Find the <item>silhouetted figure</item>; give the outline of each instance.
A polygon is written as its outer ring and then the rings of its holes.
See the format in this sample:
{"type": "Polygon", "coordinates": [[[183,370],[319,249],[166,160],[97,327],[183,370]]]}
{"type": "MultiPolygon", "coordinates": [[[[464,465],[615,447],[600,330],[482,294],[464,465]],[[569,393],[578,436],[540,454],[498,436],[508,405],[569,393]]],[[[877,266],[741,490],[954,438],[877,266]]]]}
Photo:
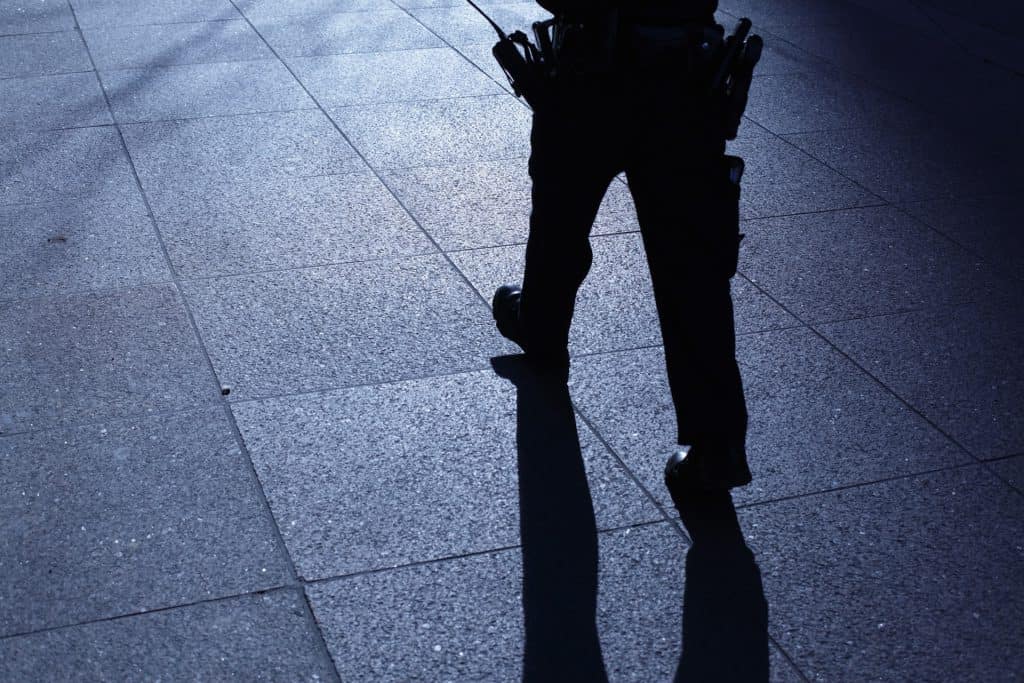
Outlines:
{"type": "Polygon", "coordinates": [[[508,357],[492,360],[496,372],[517,386],[517,437],[523,577],[523,603],[526,638],[523,677],[525,683],[580,681],[607,681],[596,625],[598,585],[598,549],[597,526],[580,447],[573,408],[565,383],[528,365],[521,358],[508,357]]]}
{"type": "Polygon", "coordinates": [[[737,362],[730,280],[736,271],[740,237],[738,212],[740,160],[725,155],[726,130],[721,102],[708,91],[716,66],[722,62],[724,29],[714,22],[715,0],[629,0],[597,2],[542,0],[541,5],[554,12],[563,26],[555,74],[532,99],[534,110],[530,170],[533,203],[522,288],[507,284],[494,293],[494,313],[500,333],[520,345],[535,364],[567,375],[569,330],[577,292],[591,265],[590,230],[605,192],[618,173],[625,172],[636,208],[650,270],[665,349],[669,382],[677,414],[678,444],[690,447],[669,464],[668,477],[687,489],[724,490],[750,482],[745,450],[747,411],[737,362]]]}
{"type": "Polygon", "coordinates": [[[752,552],[746,547],[729,492],[700,495],[677,500],[681,517],[693,541],[686,558],[686,581],[684,595],[683,650],[675,678],[676,683],[756,683],[769,681],[768,607],[764,595],[761,575],[752,552]]]}

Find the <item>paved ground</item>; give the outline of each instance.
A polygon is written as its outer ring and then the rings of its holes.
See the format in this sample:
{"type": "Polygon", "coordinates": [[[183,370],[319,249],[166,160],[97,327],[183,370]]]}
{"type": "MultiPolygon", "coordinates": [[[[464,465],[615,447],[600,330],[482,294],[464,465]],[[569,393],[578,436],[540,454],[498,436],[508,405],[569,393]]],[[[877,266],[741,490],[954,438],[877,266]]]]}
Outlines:
{"type": "MultiPolygon", "coordinates": [[[[497,377],[490,358],[514,352],[493,331],[486,299],[495,285],[518,276],[526,232],[529,111],[508,93],[489,58],[490,29],[456,0],[0,0],[0,680],[517,680],[525,657],[566,656],[586,680],[604,665],[614,681],[702,680],[707,667],[743,664],[774,680],[992,681],[1024,678],[1024,359],[1024,244],[1019,196],[1024,135],[1019,3],[1004,2],[965,19],[963,3],[934,0],[722,0],[721,21],[752,16],[770,45],[735,152],[748,158],[741,273],[735,280],[739,350],[752,416],[750,446],[755,483],[735,496],[748,547],[691,546],[658,478],[674,432],[650,290],[627,188],[616,182],[597,223],[594,270],[580,297],[569,397],[497,377]],[[570,605],[591,602],[598,587],[596,624],[570,605]]],[[[544,13],[530,2],[488,3],[503,24],[524,26],[544,13]]]]}

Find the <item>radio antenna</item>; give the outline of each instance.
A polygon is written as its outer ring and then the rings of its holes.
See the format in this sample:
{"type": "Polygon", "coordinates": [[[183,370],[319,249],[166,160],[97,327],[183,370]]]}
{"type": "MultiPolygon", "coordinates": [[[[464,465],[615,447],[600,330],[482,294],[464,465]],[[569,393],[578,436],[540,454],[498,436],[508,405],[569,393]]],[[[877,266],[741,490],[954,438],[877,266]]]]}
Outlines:
{"type": "Polygon", "coordinates": [[[498,24],[472,0],[466,0],[473,8],[483,16],[494,29],[502,40],[506,40],[507,36],[498,24]]]}

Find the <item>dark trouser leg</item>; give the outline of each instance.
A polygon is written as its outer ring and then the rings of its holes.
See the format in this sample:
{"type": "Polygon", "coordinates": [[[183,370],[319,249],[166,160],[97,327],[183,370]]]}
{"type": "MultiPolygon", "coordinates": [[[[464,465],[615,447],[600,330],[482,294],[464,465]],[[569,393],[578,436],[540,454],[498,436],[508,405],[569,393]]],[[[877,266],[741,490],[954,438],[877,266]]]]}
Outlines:
{"type": "Polygon", "coordinates": [[[737,244],[736,197],[729,194],[721,168],[721,155],[706,155],[703,161],[677,159],[670,163],[642,163],[626,170],[637,209],[649,263],[665,348],[668,378],[677,414],[679,444],[728,442],[742,450],[748,421],[739,369],[735,357],[735,338],[730,279],[734,273],[737,244]]]}
{"type": "Polygon", "coordinates": [[[615,173],[608,161],[596,158],[594,148],[602,144],[599,136],[588,136],[585,130],[580,130],[578,122],[556,114],[534,116],[530,173],[533,182],[532,197],[533,203],[527,247],[520,318],[528,354],[544,360],[565,361],[569,332],[577,292],[589,270],[592,260],[589,233],[605,192],[615,173]]]}

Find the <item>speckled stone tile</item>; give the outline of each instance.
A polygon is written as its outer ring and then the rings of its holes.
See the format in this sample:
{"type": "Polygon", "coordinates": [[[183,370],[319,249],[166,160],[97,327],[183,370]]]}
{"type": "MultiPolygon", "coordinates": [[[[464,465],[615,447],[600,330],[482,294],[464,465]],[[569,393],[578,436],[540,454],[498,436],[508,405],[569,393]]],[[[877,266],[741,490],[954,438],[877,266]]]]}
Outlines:
{"type": "MultiPolygon", "coordinates": [[[[498,41],[494,29],[473,8],[466,5],[459,6],[418,8],[409,10],[417,19],[447,42],[457,47],[470,44],[483,43],[493,44],[498,41]]],[[[488,13],[507,34],[521,29],[530,35],[529,30],[532,23],[551,18],[551,14],[535,2],[510,2],[498,4],[491,4],[487,6],[488,13]]]]}
{"type": "Polygon", "coordinates": [[[493,44],[485,43],[476,43],[467,45],[458,45],[457,50],[468,59],[485,72],[507,92],[512,93],[512,89],[507,77],[492,53],[493,44]]]}
{"type": "Polygon", "coordinates": [[[882,204],[884,201],[787,142],[748,122],[741,126],[738,139],[728,144],[729,153],[744,158],[745,165],[740,202],[741,218],[749,219],[882,204]]]}
{"type": "Polygon", "coordinates": [[[116,202],[87,200],[37,205],[0,207],[0,223],[5,227],[0,233],[0,300],[65,293],[83,289],[119,287],[171,280],[156,232],[140,199],[128,202],[116,202]]]}
{"type": "MultiPolygon", "coordinates": [[[[969,457],[811,332],[801,328],[739,337],[738,356],[750,416],[747,449],[754,482],[734,493],[738,503],[762,501],[939,468],[968,461],[969,457]]],[[[676,422],[660,348],[582,358],[574,363],[571,385],[578,407],[648,489],[670,504],[662,479],[665,458],[675,446],[676,422]]]]}
{"type": "Polygon", "coordinates": [[[253,21],[263,23],[277,19],[307,16],[322,16],[346,12],[356,12],[394,10],[396,6],[391,0],[234,0],[236,4],[244,15],[253,21]]]}
{"type": "Polygon", "coordinates": [[[365,164],[324,115],[316,110],[298,112],[261,114],[200,120],[127,125],[123,127],[125,139],[144,187],[147,191],[184,190],[204,190],[212,183],[308,177],[365,170],[365,164]]]}
{"type": "Polygon", "coordinates": [[[1019,492],[1024,493],[1024,456],[1017,456],[989,463],[989,468],[1009,484],[1018,490],[1019,492]]]}
{"type": "Polygon", "coordinates": [[[868,84],[852,79],[833,69],[820,69],[808,73],[769,75],[757,75],[753,81],[745,116],[771,131],[780,134],[860,128],[880,126],[890,129],[910,130],[935,122],[920,109],[891,95],[880,91],[868,84]]]}
{"type": "Polygon", "coordinates": [[[37,76],[76,72],[89,71],[93,68],[84,45],[77,32],[71,30],[62,32],[22,35],[0,36],[0,78],[6,78],[22,76],[37,76]]]}
{"type": "Polygon", "coordinates": [[[997,195],[974,199],[937,201],[905,204],[901,207],[924,222],[1008,273],[1024,280],[1024,235],[1019,227],[1024,223],[1024,211],[1018,195],[997,195]]]}
{"type": "Polygon", "coordinates": [[[117,26],[86,28],[83,33],[97,67],[101,69],[124,69],[224,61],[263,59],[273,59],[274,55],[245,20],[227,21],[137,26],[117,26]]]}
{"type": "MultiPolygon", "coordinates": [[[[555,629],[561,619],[569,626],[586,627],[586,615],[566,614],[573,609],[567,605],[536,606],[537,616],[524,621],[522,592],[524,577],[540,592],[551,590],[542,577],[525,576],[520,552],[513,550],[326,582],[306,589],[343,680],[403,681],[422,676],[431,680],[485,680],[496,676],[518,681],[522,676],[526,628],[555,629]]],[[[610,681],[670,680],[678,664],[681,642],[683,569],[687,546],[667,525],[660,525],[600,535],[599,566],[588,566],[584,559],[575,556],[562,571],[579,573],[581,581],[593,581],[595,569],[600,587],[595,621],[610,681]]],[[[561,633],[563,647],[591,656],[576,656],[571,665],[575,672],[597,673],[601,652],[587,646],[579,629],[561,633]]],[[[576,589],[568,599],[575,598],[587,589],[576,589]]]]}
{"type": "Polygon", "coordinates": [[[1024,177],[1019,167],[1007,154],[950,132],[934,131],[903,134],[880,129],[860,129],[856,135],[840,132],[822,132],[784,136],[791,142],[834,169],[890,202],[908,202],[955,197],[969,197],[1000,192],[1012,192],[1024,187],[1024,177]]]}
{"type": "Polygon", "coordinates": [[[139,199],[138,187],[116,130],[112,126],[54,131],[6,130],[4,144],[0,146],[0,205],[21,203],[59,201],[78,198],[119,203],[139,199]]]}
{"type": "Polygon", "coordinates": [[[982,260],[893,207],[878,207],[745,222],[745,259],[741,269],[744,274],[794,314],[810,323],[906,311],[923,307],[943,306],[983,299],[1000,285],[982,260]]]}
{"type": "Polygon", "coordinates": [[[69,5],[66,0],[0,0],[0,35],[25,34],[50,32],[71,31],[76,24],[69,5]]]}
{"type": "MultiPolygon", "coordinates": [[[[517,393],[514,385],[489,371],[446,378],[420,380],[313,395],[236,404],[232,407],[293,559],[302,577],[315,579],[517,545],[519,538],[520,491],[517,458],[517,393]]],[[[564,442],[554,437],[543,457],[578,462],[580,479],[586,473],[599,527],[606,528],[660,519],[659,513],[584,425],[568,425],[579,437],[564,442]]],[[[546,475],[565,479],[565,490],[581,483],[557,467],[546,475]]],[[[568,399],[563,403],[568,420],[573,420],[568,399]]]]}
{"type": "Polygon", "coordinates": [[[331,680],[335,674],[316,642],[319,637],[310,625],[302,596],[294,591],[277,591],[264,594],[239,597],[20,637],[0,641],[0,678],[30,683],[56,680],[69,681],[124,680],[257,680],[264,681],[331,680]]]}
{"type": "Polygon", "coordinates": [[[285,66],[277,60],[170,66],[101,72],[101,80],[110,100],[113,111],[119,122],[137,122],[276,111],[290,111],[315,108],[315,104],[285,66]]]}
{"type": "Polygon", "coordinates": [[[0,367],[5,368],[0,380],[0,434],[43,428],[48,426],[142,415],[154,411],[180,410],[209,403],[217,399],[216,386],[190,326],[183,304],[172,285],[161,285],[75,295],[62,298],[33,299],[0,303],[0,367]]]}
{"type": "Polygon", "coordinates": [[[276,544],[269,516],[261,504],[258,490],[221,408],[205,411],[96,424],[78,428],[0,437],[1,482],[8,493],[3,504],[4,533],[0,537],[0,569],[5,577],[0,604],[0,634],[9,635],[268,588],[289,580],[283,553],[276,544]]]}
{"type": "MultiPolygon", "coordinates": [[[[528,174],[526,158],[504,161],[488,162],[452,167],[421,167],[386,173],[383,178],[427,232],[446,250],[456,250],[521,243],[526,244],[531,206],[531,181],[528,174]]],[[[636,231],[638,227],[634,206],[628,189],[622,182],[611,182],[593,229],[594,234],[636,231]]]]}
{"type": "Polygon", "coordinates": [[[823,334],[886,385],[980,458],[989,458],[1024,452],[1024,425],[1020,418],[1020,407],[1024,402],[1024,362],[1019,351],[1024,344],[1024,313],[1018,300],[996,300],[985,304],[961,306],[945,310],[917,312],[821,326],[823,334]]]}
{"type": "Polygon", "coordinates": [[[531,111],[507,95],[497,95],[438,101],[428,101],[355,106],[329,109],[330,115],[373,167],[390,169],[434,165],[453,165],[482,161],[528,157],[531,111]]]}
{"type": "Polygon", "coordinates": [[[71,0],[80,27],[179,23],[236,20],[242,18],[229,0],[71,0]]]}
{"type": "Polygon", "coordinates": [[[232,400],[382,382],[486,368],[491,357],[515,350],[496,333],[489,309],[441,256],[425,256],[193,282],[186,285],[192,308],[221,381],[233,385],[232,400]]]}
{"type": "Polygon", "coordinates": [[[83,126],[95,126],[114,123],[95,73],[72,73],[48,76],[17,78],[0,80],[0,101],[4,101],[4,107],[0,111],[0,127],[7,129],[15,127],[34,129],[44,129],[83,126]]]}
{"type": "Polygon", "coordinates": [[[844,680],[854,671],[858,680],[948,680],[951,674],[962,681],[1010,681],[1024,668],[1024,661],[1019,644],[1024,636],[1024,624],[1019,617],[1024,604],[1021,582],[1020,534],[1024,524],[1024,498],[977,466],[743,510],[741,518],[748,542],[758,556],[770,609],[770,630],[810,680],[844,680]]]}
{"type": "Polygon", "coordinates": [[[444,42],[406,12],[392,8],[381,11],[282,16],[258,18],[254,22],[257,28],[272,48],[281,56],[305,56],[442,47],[444,42]]]}
{"type": "MultiPolygon", "coordinates": [[[[575,355],[605,352],[661,344],[661,336],[646,259],[639,234],[592,237],[594,263],[579,293],[570,338],[570,352],[575,355]]],[[[452,253],[452,259],[487,301],[501,284],[522,282],[524,246],[512,246],[452,253]]],[[[740,332],[779,328],[799,324],[795,319],[765,297],[742,278],[734,278],[737,328],[740,332]]]]}
{"type": "Polygon", "coordinates": [[[456,52],[448,48],[436,48],[374,53],[339,55],[290,59],[289,63],[303,83],[322,106],[329,107],[413,100],[440,99],[500,93],[504,92],[495,82],[456,52]]]}
{"type": "Polygon", "coordinates": [[[298,179],[281,179],[264,182],[219,184],[189,192],[150,192],[150,201],[166,246],[177,269],[184,277],[202,277],[430,253],[437,249],[379,180],[368,172],[298,179]]]}

